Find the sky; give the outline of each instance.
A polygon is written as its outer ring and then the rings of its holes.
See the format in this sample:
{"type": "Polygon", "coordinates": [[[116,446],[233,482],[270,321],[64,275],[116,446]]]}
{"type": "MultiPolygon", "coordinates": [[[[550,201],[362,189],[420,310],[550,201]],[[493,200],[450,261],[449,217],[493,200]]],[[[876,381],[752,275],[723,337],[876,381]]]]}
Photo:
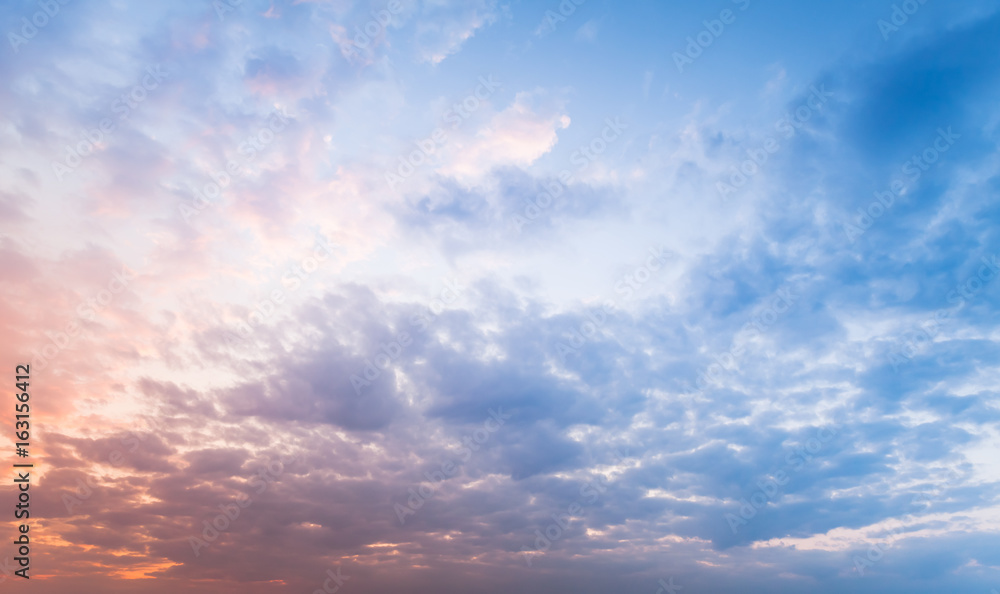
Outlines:
{"type": "Polygon", "coordinates": [[[993,593],[1000,589],[1000,371],[1000,5],[988,0],[769,1],[453,0],[20,0],[1,3],[0,106],[0,356],[8,381],[30,366],[29,455],[16,455],[15,388],[1,418],[9,463],[31,463],[29,519],[14,519],[20,468],[2,482],[0,589],[37,593],[571,593],[993,593]],[[16,574],[20,525],[30,525],[30,580],[16,574]]]}

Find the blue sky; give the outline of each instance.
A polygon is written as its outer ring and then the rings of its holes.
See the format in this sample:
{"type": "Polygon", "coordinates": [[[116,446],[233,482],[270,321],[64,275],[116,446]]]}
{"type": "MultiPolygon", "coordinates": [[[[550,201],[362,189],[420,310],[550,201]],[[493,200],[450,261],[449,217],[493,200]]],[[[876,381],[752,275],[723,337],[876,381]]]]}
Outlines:
{"type": "Polygon", "coordinates": [[[503,2],[496,0],[113,2],[8,2],[0,8],[9,46],[2,53],[0,234],[5,362],[31,362],[39,407],[38,571],[30,591],[178,592],[311,592],[343,573],[343,592],[668,592],[674,584],[686,592],[989,592],[1000,587],[997,398],[1000,249],[998,233],[1000,12],[987,1],[865,2],[503,2]],[[239,517],[219,518],[245,495],[239,517]]]}

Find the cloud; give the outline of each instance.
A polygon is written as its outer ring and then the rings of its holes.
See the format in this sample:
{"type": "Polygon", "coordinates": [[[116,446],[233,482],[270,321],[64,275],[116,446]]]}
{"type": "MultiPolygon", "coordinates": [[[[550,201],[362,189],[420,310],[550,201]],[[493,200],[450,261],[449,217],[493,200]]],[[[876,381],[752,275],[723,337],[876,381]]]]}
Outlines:
{"type": "Polygon", "coordinates": [[[499,19],[499,10],[496,0],[471,0],[454,4],[441,0],[423,2],[423,9],[416,23],[414,33],[417,50],[421,61],[439,64],[449,56],[459,51],[463,44],[474,36],[479,29],[489,26],[499,19]]]}
{"type": "MultiPolygon", "coordinates": [[[[996,15],[977,15],[870,51],[850,48],[833,60],[802,48],[823,73],[770,64],[743,45],[747,66],[725,64],[696,83],[681,81],[667,104],[647,91],[669,56],[634,66],[637,49],[617,50],[616,42],[643,43],[640,24],[658,20],[623,6],[615,19],[579,25],[572,57],[586,68],[554,70],[559,54],[520,57],[482,32],[515,11],[490,1],[411,3],[356,60],[341,51],[379,6],[324,2],[249,2],[220,20],[210,6],[71,4],[14,57],[0,61],[5,78],[4,187],[0,188],[3,360],[32,362],[32,397],[39,400],[37,508],[48,536],[37,550],[40,591],[252,592],[313,591],[339,566],[350,590],[652,592],[671,575],[688,591],[823,592],[984,591],[997,573],[996,340],[998,282],[980,272],[1000,250],[997,228],[996,15]],[[505,86],[453,129],[439,151],[397,188],[387,188],[385,172],[443,119],[437,107],[469,92],[469,63],[496,67],[505,86]],[[155,63],[172,73],[62,182],[51,163],[65,155],[155,63]],[[852,244],[843,229],[899,178],[906,187],[852,244]],[[769,137],[779,143],[735,196],[720,196],[716,184],[758,154],[769,137]],[[939,127],[953,127],[962,137],[915,177],[904,167],[933,143],[939,127]],[[573,153],[599,137],[616,110],[628,128],[583,165],[573,153]],[[779,124],[815,96],[814,86],[834,94],[788,134],[779,124]],[[855,558],[890,536],[892,543],[864,577],[854,574],[855,558]],[[608,67],[585,59],[597,40],[631,95],[612,89],[608,67]],[[320,236],[338,245],[325,259],[315,250],[320,236]],[[745,72],[788,72],[749,84],[745,72]],[[669,255],[655,271],[649,245],[669,255]],[[528,201],[541,211],[519,229],[528,201]],[[181,212],[209,193],[191,221],[181,212]],[[280,130],[267,124],[276,112],[288,121],[280,130]],[[104,36],[106,23],[129,24],[104,36]]],[[[838,12],[829,24],[840,40],[854,28],[838,12]]],[[[11,24],[26,16],[12,4],[0,10],[11,24]]]]}

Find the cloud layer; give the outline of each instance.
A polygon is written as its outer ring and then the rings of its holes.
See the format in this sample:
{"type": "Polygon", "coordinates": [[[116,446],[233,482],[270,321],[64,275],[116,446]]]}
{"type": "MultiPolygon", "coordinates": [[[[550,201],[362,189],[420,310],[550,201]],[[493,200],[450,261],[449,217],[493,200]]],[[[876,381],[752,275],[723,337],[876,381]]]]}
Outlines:
{"type": "Polygon", "coordinates": [[[997,230],[1000,17],[987,2],[925,3],[901,17],[889,6],[851,3],[835,14],[790,3],[732,2],[735,20],[713,34],[718,11],[691,2],[668,8],[591,2],[222,2],[68,3],[31,25],[41,5],[5,5],[0,15],[12,37],[3,57],[0,217],[2,360],[31,363],[37,471],[33,487],[33,592],[309,592],[340,581],[342,592],[661,592],[672,582],[691,592],[983,592],[1000,586],[1000,514],[996,386],[1000,240],[997,230]],[[673,56],[689,39],[702,50],[679,72],[673,56]]]}

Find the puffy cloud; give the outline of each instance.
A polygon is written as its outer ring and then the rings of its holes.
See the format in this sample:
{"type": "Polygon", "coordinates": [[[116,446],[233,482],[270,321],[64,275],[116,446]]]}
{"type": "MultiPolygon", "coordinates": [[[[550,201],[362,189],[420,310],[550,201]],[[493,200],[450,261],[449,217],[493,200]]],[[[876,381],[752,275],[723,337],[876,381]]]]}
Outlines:
{"type": "MultiPolygon", "coordinates": [[[[985,591],[997,576],[996,433],[997,208],[996,17],[964,4],[938,28],[912,29],[876,51],[849,48],[836,62],[804,48],[825,70],[810,74],[739,48],[771,74],[758,80],[710,61],[740,40],[735,26],[664,96],[648,92],[671,61],[633,63],[651,16],[622,6],[615,19],[590,14],[523,47],[493,39],[500,17],[528,39],[538,16],[523,6],[437,0],[406,4],[360,53],[349,53],[354,36],[384,5],[337,2],[245,2],[219,15],[212,6],[69,4],[0,67],[7,81],[0,195],[1,358],[12,365],[32,360],[38,523],[38,591],[259,592],[316,590],[340,567],[351,591],[655,591],[670,580],[690,591],[821,592],[985,591]],[[392,189],[385,176],[493,66],[504,86],[478,104],[426,163],[392,189]],[[771,138],[779,145],[730,196],[718,192],[771,138]],[[619,138],[594,145],[616,109],[627,126],[619,138]],[[695,86],[720,79],[727,92],[687,99],[695,86]],[[158,64],[170,74],[155,87],[143,77],[158,64]],[[115,132],[89,140],[104,118],[113,118],[115,132]],[[52,168],[83,152],[62,180],[52,168]],[[892,205],[872,206],[898,180],[892,205]],[[939,127],[959,134],[942,149],[939,127]],[[734,90],[764,104],[756,114],[734,90]],[[527,199],[539,210],[522,226],[527,199]],[[556,184],[551,207],[536,204],[556,184]],[[619,95],[619,78],[638,95],[619,95]]],[[[13,28],[36,8],[0,7],[13,28]]],[[[829,25],[843,39],[857,24],[840,14],[829,25]]]]}

